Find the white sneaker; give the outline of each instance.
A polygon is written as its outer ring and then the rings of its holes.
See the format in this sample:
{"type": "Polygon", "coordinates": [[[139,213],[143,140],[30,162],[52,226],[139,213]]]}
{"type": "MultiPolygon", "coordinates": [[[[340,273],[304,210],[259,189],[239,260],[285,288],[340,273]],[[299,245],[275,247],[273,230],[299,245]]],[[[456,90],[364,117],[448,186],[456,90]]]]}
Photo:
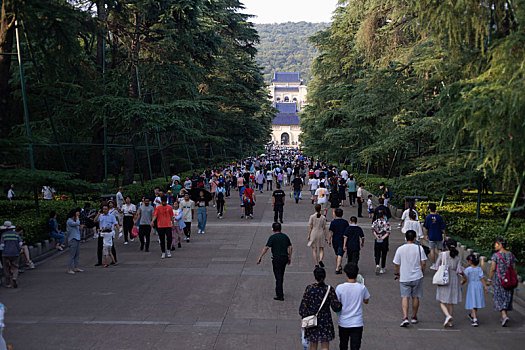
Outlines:
{"type": "Polygon", "coordinates": [[[120,231],[118,238],[120,239],[123,235],[122,231],[120,231]]]}
{"type": "Polygon", "coordinates": [[[133,241],[136,239],[132,238],[130,240],[131,242],[135,242],[133,241]]]}
{"type": "Polygon", "coordinates": [[[380,269],[380,272],[378,273],[383,274],[385,273],[385,269],[380,269]]]}
{"type": "Polygon", "coordinates": [[[161,259],[164,259],[166,256],[166,254],[164,253],[161,254],[161,259]]]}
{"type": "Polygon", "coordinates": [[[378,265],[376,265],[376,267],[375,271],[376,275],[379,275],[380,271],[380,266],[378,265]]]}
{"type": "Polygon", "coordinates": [[[200,234],[201,232],[200,228],[197,233],[200,234]]]}
{"type": "Polygon", "coordinates": [[[167,254],[167,258],[171,258],[172,256],[170,251],[166,251],[168,252],[165,254],[167,254]]]}
{"type": "Polygon", "coordinates": [[[443,327],[446,328],[452,325],[453,317],[449,315],[450,316],[447,316],[443,324],[443,327]]]}
{"type": "Polygon", "coordinates": [[[128,242],[124,242],[124,245],[128,245],[128,242]]]}
{"type": "Polygon", "coordinates": [[[201,234],[205,234],[205,231],[203,230],[202,229],[201,234]]]}
{"type": "Polygon", "coordinates": [[[430,268],[432,270],[437,270],[436,265],[434,264],[432,264],[430,268]]]}

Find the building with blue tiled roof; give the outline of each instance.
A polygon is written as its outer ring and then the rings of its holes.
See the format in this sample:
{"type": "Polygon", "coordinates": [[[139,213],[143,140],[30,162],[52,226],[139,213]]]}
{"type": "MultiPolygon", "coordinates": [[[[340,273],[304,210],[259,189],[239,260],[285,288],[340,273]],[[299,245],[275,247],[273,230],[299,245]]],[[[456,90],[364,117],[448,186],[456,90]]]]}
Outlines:
{"type": "Polygon", "coordinates": [[[299,72],[275,72],[270,82],[269,91],[273,105],[279,111],[276,115],[272,122],[272,141],[274,144],[291,147],[299,147],[299,135],[301,134],[299,114],[306,104],[307,87],[301,79],[299,72]]]}

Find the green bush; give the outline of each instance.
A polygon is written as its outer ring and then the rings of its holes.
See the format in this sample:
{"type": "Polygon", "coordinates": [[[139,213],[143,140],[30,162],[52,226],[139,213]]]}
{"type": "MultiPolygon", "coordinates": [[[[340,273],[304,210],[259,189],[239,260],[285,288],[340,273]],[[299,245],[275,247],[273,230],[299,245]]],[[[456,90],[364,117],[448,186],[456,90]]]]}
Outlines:
{"type": "MultiPolygon", "coordinates": [[[[59,224],[59,229],[65,231],[65,224],[69,211],[85,204],[80,202],[77,206],[73,201],[40,201],[40,216],[36,216],[35,206],[33,201],[15,201],[8,203],[3,203],[9,201],[1,201],[0,206],[0,222],[2,223],[7,220],[11,221],[16,226],[23,226],[25,231],[24,237],[25,241],[30,245],[49,239],[48,223],[49,219],[49,212],[54,210],[57,214],[57,220],[59,224]]],[[[92,206],[97,206],[98,202],[90,202],[92,206]]]]}

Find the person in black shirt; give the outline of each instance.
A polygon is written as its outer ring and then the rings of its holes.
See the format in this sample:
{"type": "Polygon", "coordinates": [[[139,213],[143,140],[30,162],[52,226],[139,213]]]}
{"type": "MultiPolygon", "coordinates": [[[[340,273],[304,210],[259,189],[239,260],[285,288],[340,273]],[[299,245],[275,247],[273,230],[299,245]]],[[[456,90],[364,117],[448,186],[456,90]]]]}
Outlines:
{"type": "Polygon", "coordinates": [[[347,220],[343,219],[343,210],[338,207],[335,211],[335,219],[330,223],[329,231],[328,244],[332,246],[336,255],[336,274],[342,274],[342,268],[341,266],[344,253],[344,234],[349,224],[347,220]]]}
{"type": "Polygon", "coordinates": [[[344,249],[347,253],[348,263],[352,262],[357,265],[359,260],[360,254],[360,249],[364,247],[364,242],[365,240],[363,231],[361,227],[357,226],[357,219],[354,215],[350,220],[350,225],[346,229],[344,235],[344,249]]]}
{"type": "Polygon", "coordinates": [[[372,222],[373,222],[378,218],[378,214],[380,210],[386,215],[387,219],[389,219],[392,217],[390,209],[384,204],[384,200],[383,198],[379,198],[378,203],[380,204],[375,208],[372,222]]]}
{"type": "Polygon", "coordinates": [[[299,177],[295,177],[293,181],[292,180],[292,184],[294,192],[294,199],[295,197],[296,204],[298,204],[301,194],[303,183],[302,179],[299,177]]]}
{"type": "Polygon", "coordinates": [[[274,222],[278,222],[278,218],[281,224],[282,222],[283,224],[283,211],[285,203],[285,194],[283,190],[281,188],[280,184],[276,184],[276,190],[273,192],[272,197],[272,205],[274,212],[274,222]]]}
{"type": "Polygon", "coordinates": [[[292,245],[288,236],[281,232],[281,223],[273,223],[272,227],[273,233],[269,238],[258,259],[257,264],[261,263],[262,258],[271,247],[273,270],[276,281],[276,296],[274,300],[284,301],[283,284],[284,276],[286,265],[291,263],[292,251],[292,245]]]}

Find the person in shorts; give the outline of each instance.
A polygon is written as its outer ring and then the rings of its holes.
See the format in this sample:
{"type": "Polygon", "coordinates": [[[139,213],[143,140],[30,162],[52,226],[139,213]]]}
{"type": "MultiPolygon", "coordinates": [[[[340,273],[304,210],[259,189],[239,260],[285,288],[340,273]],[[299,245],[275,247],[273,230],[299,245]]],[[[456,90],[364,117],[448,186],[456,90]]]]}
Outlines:
{"type": "Polygon", "coordinates": [[[426,218],[423,226],[426,237],[429,243],[430,253],[430,257],[432,264],[430,268],[434,270],[437,269],[435,265],[436,259],[436,255],[435,253],[437,249],[439,254],[443,249],[443,242],[447,239],[445,230],[446,226],[441,216],[436,213],[436,203],[430,203],[428,207],[430,214],[426,218]]]}
{"type": "Polygon", "coordinates": [[[405,235],[407,243],[397,249],[393,260],[395,267],[395,279],[400,279],[400,288],[402,303],[403,320],[400,325],[402,327],[407,327],[410,323],[414,324],[418,323],[417,314],[419,306],[419,300],[423,294],[423,280],[427,257],[421,245],[415,244],[416,238],[416,232],[412,230],[408,230],[405,235]],[[410,322],[408,318],[409,302],[412,298],[412,316],[410,322]]]}
{"type": "Polygon", "coordinates": [[[322,212],[324,216],[326,216],[328,207],[328,195],[329,193],[325,186],[325,183],[321,183],[315,193],[315,197],[317,204],[321,205],[321,212],[322,212]]]}
{"type": "Polygon", "coordinates": [[[347,220],[343,219],[343,211],[340,207],[335,210],[335,219],[330,223],[328,240],[328,244],[332,246],[334,250],[336,257],[336,274],[342,274],[342,260],[344,253],[344,234],[349,224],[347,220]]]}

